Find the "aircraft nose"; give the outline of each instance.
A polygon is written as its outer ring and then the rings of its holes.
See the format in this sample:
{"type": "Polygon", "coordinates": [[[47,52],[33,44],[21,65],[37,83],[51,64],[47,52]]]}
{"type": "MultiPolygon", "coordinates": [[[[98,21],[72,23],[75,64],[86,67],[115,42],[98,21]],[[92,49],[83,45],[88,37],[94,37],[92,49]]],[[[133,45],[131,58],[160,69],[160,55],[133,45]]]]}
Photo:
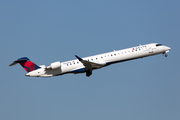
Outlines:
{"type": "Polygon", "coordinates": [[[166,48],[169,50],[171,50],[171,48],[169,47],[166,48]]]}

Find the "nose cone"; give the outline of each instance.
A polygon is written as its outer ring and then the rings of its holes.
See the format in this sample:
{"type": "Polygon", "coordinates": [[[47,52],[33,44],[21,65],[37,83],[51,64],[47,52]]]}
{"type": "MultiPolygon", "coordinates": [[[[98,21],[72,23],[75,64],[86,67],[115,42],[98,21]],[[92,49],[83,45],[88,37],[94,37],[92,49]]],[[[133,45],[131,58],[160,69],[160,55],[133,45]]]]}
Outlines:
{"type": "Polygon", "coordinates": [[[169,47],[165,46],[164,49],[165,53],[167,53],[172,49],[169,47]]]}
{"type": "Polygon", "coordinates": [[[169,47],[166,48],[169,50],[171,50],[171,48],[169,47]]]}
{"type": "Polygon", "coordinates": [[[166,50],[168,51],[172,49],[171,48],[166,46],[165,49],[166,50]]]}

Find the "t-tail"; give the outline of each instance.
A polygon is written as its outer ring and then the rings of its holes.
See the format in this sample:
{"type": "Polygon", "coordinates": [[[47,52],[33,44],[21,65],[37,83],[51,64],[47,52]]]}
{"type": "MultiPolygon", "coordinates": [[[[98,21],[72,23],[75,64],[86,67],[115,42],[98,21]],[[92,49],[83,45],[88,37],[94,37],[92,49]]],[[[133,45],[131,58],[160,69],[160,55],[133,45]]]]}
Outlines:
{"type": "Polygon", "coordinates": [[[15,61],[11,64],[8,66],[12,66],[18,63],[28,72],[34,71],[35,70],[40,68],[42,67],[40,67],[31,61],[26,57],[21,57],[23,58],[19,58],[19,59],[15,61]]]}

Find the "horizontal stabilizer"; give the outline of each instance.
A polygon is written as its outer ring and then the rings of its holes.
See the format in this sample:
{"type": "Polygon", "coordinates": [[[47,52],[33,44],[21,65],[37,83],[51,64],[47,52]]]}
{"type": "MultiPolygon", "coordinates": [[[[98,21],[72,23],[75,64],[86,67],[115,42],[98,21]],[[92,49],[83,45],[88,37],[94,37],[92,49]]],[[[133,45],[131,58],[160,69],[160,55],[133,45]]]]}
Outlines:
{"type": "Polygon", "coordinates": [[[11,64],[8,66],[12,66],[17,64],[18,63],[25,62],[29,60],[27,57],[22,57],[24,58],[21,58],[15,61],[11,64]]]}

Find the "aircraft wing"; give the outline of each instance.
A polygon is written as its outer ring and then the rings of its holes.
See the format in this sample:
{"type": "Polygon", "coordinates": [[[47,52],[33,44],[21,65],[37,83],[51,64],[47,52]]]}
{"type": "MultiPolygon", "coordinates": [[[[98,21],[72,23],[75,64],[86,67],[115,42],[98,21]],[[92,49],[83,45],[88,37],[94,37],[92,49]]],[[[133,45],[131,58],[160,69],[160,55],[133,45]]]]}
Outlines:
{"type": "Polygon", "coordinates": [[[85,66],[85,70],[92,70],[94,68],[100,68],[105,66],[107,64],[105,63],[100,63],[90,62],[86,60],[84,60],[76,55],[74,56],[85,66]]]}

